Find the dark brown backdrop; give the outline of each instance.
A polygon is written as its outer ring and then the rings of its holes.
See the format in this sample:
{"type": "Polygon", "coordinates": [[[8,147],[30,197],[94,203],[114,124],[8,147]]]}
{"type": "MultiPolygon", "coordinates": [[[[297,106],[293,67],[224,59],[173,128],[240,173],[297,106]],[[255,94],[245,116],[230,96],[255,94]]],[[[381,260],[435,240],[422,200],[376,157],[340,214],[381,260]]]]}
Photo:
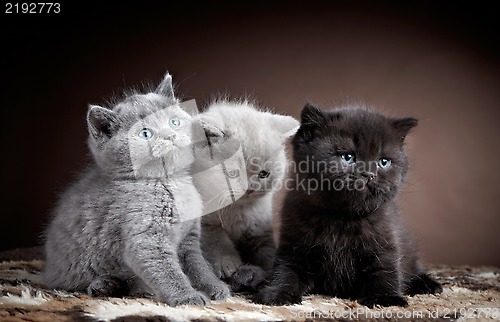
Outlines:
{"type": "Polygon", "coordinates": [[[2,211],[0,223],[0,250],[37,244],[58,195],[87,164],[85,115],[88,103],[104,103],[106,99],[146,80],[157,82],[167,68],[172,73],[179,92],[203,105],[216,93],[228,93],[232,96],[251,95],[264,105],[296,117],[307,100],[328,108],[346,102],[364,102],[389,115],[419,117],[420,125],[407,140],[412,167],[408,185],[400,198],[407,222],[419,241],[424,258],[435,263],[500,265],[498,248],[500,220],[499,170],[500,70],[496,11],[479,3],[441,2],[437,4],[421,2],[415,4],[344,2],[325,4],[317,2],[300,3],[280,2],[269,4],[254,2],[236,4],[229,2],[200,5],[190,1],[180,6],[138,3],[113,7],[89,2],[64,4],[60,15],[2,15],[2,130],[2,211]]]}

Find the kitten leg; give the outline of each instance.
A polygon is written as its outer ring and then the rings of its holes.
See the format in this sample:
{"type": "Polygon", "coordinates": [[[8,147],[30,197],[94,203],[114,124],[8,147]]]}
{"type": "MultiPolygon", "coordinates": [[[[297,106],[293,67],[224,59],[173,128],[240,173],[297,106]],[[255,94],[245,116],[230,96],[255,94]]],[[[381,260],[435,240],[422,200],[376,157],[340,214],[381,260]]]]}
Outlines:
{"type": "Polygon", "coordinates": [[[187,277],[183,272],[179,262],[179,258],[177,253],[164,239],[164,234],[147,234],[150,236],[144,236],[143,232],[131,235],[134,237],[126,240],[124,258],[125,262],[132,270],[154,293],[160,300],[172,306],[182,305],[187,304],[203,306],[209,302],[207,298],[201,293],[195,290],[191,285],[187,277]]]}
{"type": "Polygon", "coordinates": [[[275,256],[276,250],[273,238],[272,223],[269,223],[269,227],[265,227],[258,229],[261,233],[255,235],[249,232],[243,235],[238,244],[237,248],[242,258],[245,263],[251,263],[239,267],[237,271],[231,275],[230,280],[231,289],[235,291],[242,291],[246,290],[253,291],[266,281],[267,274],[271,271],[275,256]]]}
{"type": "Polygon", "coordinates": [[[402,236],[403,245],[405,248],[405,254],[407,254],[402,262],[403,272],[405,272],[404,280],[405,286],[404,293],[411,296],[418,294],[428,294],[441,293],[443,290],[441,284],[427,274],[425,269],[422,266],[418,258],[417,248],[414,241],[406,231],[403,231],[402,236]]]}
{"type": "Polygon", "coordinates": [[[236,292],[247,291],[254,291],[261,285],[266,282],[267,273],[262,267],[250,264],[246,264],[239,267],[236,272],[232,274],[229,280],[230,285],[232,290],[236,292]]]}
{"type": "Polygon", "coordinates": [[[300,303],[302,300],[302,295],[311,287],[312,283],[311,279],[304,280],[304,276],[300,276],[293,267],[285,264],[278,264],[274,270],[270,284],[261,289],[254,298],[256,302],[268,305],[283,305],[300,303]]]}
{"type": "MultiPolygon", "coordinates": [[[[366,269],[362,281],[364,288],[364,297],[357,299],[359,303],[373,309],[374,305],[386,306],[396,306],[407,307],[408,305],[406,299],[402,296],[401,287],[401,279],[399,269],[396,263],[388,264],[387,262],[385,266],[379,265],[372,267],[366,269]]],[[[381,263],[379,257],[376,258],[377,263],[381,263]]]]}
{"type": "Polygon", "coordinates": [[[220,225],[206,224],[202,221],[201,248],[204,256],[212,267],[216,276],[222,279],[228,279],[239,267],[243,265],[243,262],[231,239],[220,225]]]}
{"type": "Polygon", "coordinates": [[[128,293],[128,288],[127,284],[123,281],[115,277],[108,275],[100,276],[93,280],[87,288],[87,292],[89,295],[97,297],[100,296],[107,297],[105,296],[116,297],[120,297],[128,293]]]}
{"type": "Polygon", "coordinates": [[[276,253],[276,249],[273,237],[273,232],[272,223],[270,222],[264,227],[253,228],[253,230],[257,230],[257,232],[253,231],[249,231],[243,234],[243,235],[238,242],[237,247],[238,251],[239,251],[244,262],[248,262],[263,267],[264,270],[269,271],[272,269],[274,262],[276,253]]]}
{"type": "Polygon", "coordinates": [[[309,263],[305,260],[308,258],[307,254],[300,250],[300,246],[295,248],[293,244],[288,246],[281,245],[276,256],[275,266],[273,270],[271,280],[268,286],[261,289],[254,298],[256,302],[269,305],[282,305],[300,303],[302,299],[302,295],[308,291],[314,284],[313,277],[309,269],[309,263]]]}
{"type": "Polygon", "coordinates": [[[193,287],[209,295],[211,299],[216,300],[224,299],[230,296],[230,292],[228,286],[218,278],[214,274],[212,269],[202,255],[200,245],[200,226],[199,221],[197,218],[190,231],[179,246],[179,258],[184,271],[191,281],[193,287]]]}
{"type": "Polygon", "coordinates": [[[405,293],[411,296],[418,294],[430,294],[441,293],[443,290],[441,284],[427,274],[425,273],[421,273],[413,277],[410,281],[407,289],[405,293]]]}

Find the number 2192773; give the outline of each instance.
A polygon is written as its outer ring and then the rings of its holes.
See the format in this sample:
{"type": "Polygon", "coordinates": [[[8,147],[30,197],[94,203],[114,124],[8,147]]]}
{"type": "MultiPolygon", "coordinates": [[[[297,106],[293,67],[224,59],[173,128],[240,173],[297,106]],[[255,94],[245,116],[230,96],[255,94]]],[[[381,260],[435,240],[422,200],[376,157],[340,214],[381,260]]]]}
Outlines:
{"type": "Polygon", "coordinates": [[[61,12],[61,3],[5,3],[5,14],[40,14],[44,13],[47,14],[54,13],[56,14],[61,12]]]}

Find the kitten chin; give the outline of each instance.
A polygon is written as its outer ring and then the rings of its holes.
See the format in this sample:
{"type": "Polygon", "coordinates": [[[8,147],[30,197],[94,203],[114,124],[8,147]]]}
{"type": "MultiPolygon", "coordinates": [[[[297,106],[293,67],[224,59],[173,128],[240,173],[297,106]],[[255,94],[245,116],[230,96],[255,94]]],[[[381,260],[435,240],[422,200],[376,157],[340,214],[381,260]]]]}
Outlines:
{"type": "Polygon", "coordinates": [[[353,299],[367,306],[407,306],[404,294],[436,293],[442,291],[441,285],[426,274],[419,264],[416,249],[400,218],[394,199],[402,184],[408,168],[408,161],[403,147],[405,135],[418,123],[414,118],[396,119],[388,118],[375,112],[358,108],[344,108],[325,112],[308,103],[302,111],[301,126],[293,139],[295,164],[306,163],[307,169],[296,167],[290,179],[295,182],[295,189],[288,190],[281,213],[281,227],[278,250],[270,283],[254,297],[257,302],[274,305],[300,302],[302,295],[308,292],[353,299]],[[320,172],[314,163],[324,165],[320,172]]]}

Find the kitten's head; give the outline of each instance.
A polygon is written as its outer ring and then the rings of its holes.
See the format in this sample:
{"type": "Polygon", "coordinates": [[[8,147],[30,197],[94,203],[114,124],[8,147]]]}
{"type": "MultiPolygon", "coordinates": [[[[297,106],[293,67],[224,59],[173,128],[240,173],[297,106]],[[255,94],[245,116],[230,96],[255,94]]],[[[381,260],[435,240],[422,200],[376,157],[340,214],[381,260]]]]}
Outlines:
{"type": "Polygon", "coordinates": [[[343,108],[330,111],[322,111],[309,103],[304,108],[301,115],[301,126],[293,140],[296,168],[302,178],[309,180],[316,181],[320,190],[326,192],[326,196],[340,208],[354,214],[367,214],[372,212],[395,196],[402,183],[408,168],[408,162],[403,146],[404,140],[410,129],[417,125],[417,120],[413,118],[406,118],[398,119],[386,117],[373,111],[361,108],[343,108]]]}
{"type": "Polygon", "coordinates": [[[190,148],[184,148],[191,143],[191,116],[179,107],[179,103],[173,94],[171,77],[168,73],[154,92],[143,94],[135,94],[128,96],[110,109],[97,106],[90,106],[87,118],[88,122],[89,138],[88,142],[93,156],[99,168],[116,177],[162,177],[167,174],[184,168],[188,168],[192,162],[192,155],[190,148]]]}
{"type": "MultiPolygon", "coordinates": [[[[223,199],[222,203],[227,205],[233,202],[225,196],[234,197],[241,202],[261,197],[274,191],[283,178],[286,168],[285,143],[286,139],[293,135],[298,128],[300,122],[289,116],[278,115],[267,111],[261,111],[248,102],[237,103],[224,101],[212,104],[199,118],[212,149],[221,160],[225,159],[231,161],[224,163],[226,173],[225,177],[231,182],[236,182],[228,188],[226,181],[220,180],[221,185],[217,189],[223,199]]],[[[209,158],[197,158],[193,167],[204,168],[209,167],[203,163],[211,162],[209,158]]]]}

